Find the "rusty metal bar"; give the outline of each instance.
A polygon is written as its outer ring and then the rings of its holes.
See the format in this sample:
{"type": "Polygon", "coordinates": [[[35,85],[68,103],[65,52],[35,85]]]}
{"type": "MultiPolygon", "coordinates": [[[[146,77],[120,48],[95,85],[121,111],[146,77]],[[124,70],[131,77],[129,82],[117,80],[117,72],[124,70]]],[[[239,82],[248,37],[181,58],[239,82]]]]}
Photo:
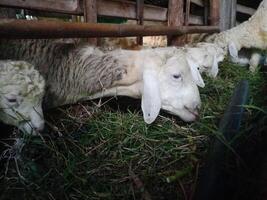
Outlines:
{"type": "Polygon", "coordinates": [[[218,26],[198,26],[180,27],[154,26],[129,25],[119,24],[107,24],[85,23],[66,22],[52,21],[35,21],[8,19],[0,20],[0,38],[23,38],[27,39],[42,38],[78,38],[97,37],[117,37],[140,36],[169,35],[180,35],[188,33],[211,33],[220,31],[218,26]]]}

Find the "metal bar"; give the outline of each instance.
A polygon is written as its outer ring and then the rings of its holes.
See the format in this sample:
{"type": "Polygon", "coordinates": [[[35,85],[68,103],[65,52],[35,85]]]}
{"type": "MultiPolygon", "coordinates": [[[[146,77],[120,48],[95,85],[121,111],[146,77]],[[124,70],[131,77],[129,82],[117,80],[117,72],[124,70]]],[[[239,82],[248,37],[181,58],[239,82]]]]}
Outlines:
{"type": "Polygon", "coordinates": [[[104,37],[117,37],[140,36],[169,35],[182,35],[188,33],[212,33],[220,31],[218,26],[191,26],[185,27],[183,26],[179,27],[157,26],[126,25],[122,24],[107,24],[85,23],[80,23],[52,21],[34,21],[22,20],[8,19],[0,20],[0,37],[3,38],[42,38],[71,38],[104,37]]]}

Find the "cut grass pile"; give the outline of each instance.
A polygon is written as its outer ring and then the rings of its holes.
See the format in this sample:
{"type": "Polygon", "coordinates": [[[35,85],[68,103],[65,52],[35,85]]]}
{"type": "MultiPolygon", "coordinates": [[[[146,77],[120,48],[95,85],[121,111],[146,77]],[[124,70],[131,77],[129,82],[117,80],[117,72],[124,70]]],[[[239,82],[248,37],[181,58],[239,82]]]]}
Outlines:
{"type": "MultiPolygon", "coordinates": [[[[8,148],[2,156],[0,183],[0,199],[148,199],[190,199],[194,192],[199,169],[202,164],[209,145],[210,137],[216,136],[220,119],[231,97],[234,88],[240,79],[248,79],[250,86],[250,101],[247,107],[247,114],[251,120],[263,109],[262,105],[265,97],[262,92],[262,85],[267,83],[262,72],[258,71],[253,75],[244,68],[225,61],[220,67],[219,77],[215,80],[205,76],[206,87],[200,90],[202,102],[202,108],[200,120],[194,123],[187,124],[172,116],[162,113],[153,125],[145,125],[139,107],[139,100],[136,106],[131,106],[122,110],[120,104],[114,107],[109,103],[100,106],[94,102],[61,108],[46,115],[48,128],[41,137],[24,137],[25,143],[20,154],[13,148],[8,148]]],[[[9,145],[14,137],[0,141],[9,145]]],[[[244,127],[249,128],[245,123],[244,127]]]]}

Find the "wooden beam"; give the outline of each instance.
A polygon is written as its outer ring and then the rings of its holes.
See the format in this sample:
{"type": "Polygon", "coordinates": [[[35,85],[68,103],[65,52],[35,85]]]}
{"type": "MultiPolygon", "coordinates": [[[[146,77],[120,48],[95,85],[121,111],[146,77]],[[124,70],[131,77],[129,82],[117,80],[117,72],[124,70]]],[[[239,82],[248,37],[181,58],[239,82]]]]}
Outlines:
{"type": "MultiPolygon", "coordinates": [[[[84,19],[86,23],[97,23],[97,7],[96,0],[83,0],[84,19]]],[[[87,40],[89,44],[96,46],[97,44],[97,39],[95,38],[88,38],[87,40]]]]}
{"type": "Polygon", "coordinates": [[[220,0],[210,0],[210,24],[213,25],[217,25],[215,26],[219,25],[220,19],[220,0]]]}
{"type": "Polygon", "coordinates": [[[249,15],[253,15],[255,12],[257,10],[243,5],[237,4],[237,9],[236,7],[237,11],[238,12],[243,13],[249,15]]]}
{"type": "Polygon", "coordinates": [[[63,13],[74,14],[78,14],[82,15],[82,10],[79,4],[79,1],[77,0],[1,0],[0,2],[0,6],[13,7],[18,8],[22,8],[36,10],[46,11],[63,13]]]}
{"type": "Polygon", "coordinates": [[[218,32],[219,28],[216,26],[187,26],[189,27],[181,26],[155,26],[157,25],[151,26],[130,25],[118,24],[107,24],[85,23],[77,23],[56,21],[36,21],[8,19],[0,20],[0,38],[23,38],[27,39],[34,38],[77,38],[100,37],[119,37],[142,36],[169,35],[181,35],[189,33],[211,33],[218,32]]]}
{"type": "MultiPolygon", "coordinates": [[[[59,1],[54,0],[56,3],[51,4],[51,0],[24,0],[26,1],[20,0],[0,0],[0,6],[9,6],[19,8],[26,8],[40,11],[42,12],[38,12],[38,16],[45,17],[68,17],[64,14],[83,15],[83,5],[75,4],[76,0],[72,0],[72,6],[68,5],[62,4],[63,6],[59,3],[67,0],[57,0],[59,1]],[[30,1],[34,2],[29,7],[30,1]],[[61,13],[62,14],[51,13],[53,12],[61,13]]],[[[98,16],[118,17],[130,19],[137,19],[136,10],[136,6],[135,2],[116,0],[96,0],[98,16]]],[[[167,22],[167,8],[165,8],[144,4],[144,14],[143,19],[148,21],[152,21],[167,22]]],[[[189,15],[189,24],[203,25],[203,21],[200,16],[189,15]]],[[[34,14],[32,15],[37,15],[37,12],[31,11],[29,12],[34,14]]],[[[194,0],[190,0],[193,2],[194,0]]]]}
{"type": "MultiPolygon", "coordinates": [[[[172,27],[173,26],[183,26],[184,20],[184,1],[182,0],[169,0],[168,11],[168,26],[172,27]]],[[[180,46],[185,43],[184,42],[183,39],[180,38],[176,36],[169,36],[168,39],[168,45],[173,45],[180,46]]]]}
{"type": "MultiPolygon", "coordinates": [[[[98,11],[98,15],[103,16],[109,16],[120,17],[130,19],[138,19],[138,17],[136,11],[136,3],[134,2],[129,1],[113,0],[99,0],[97,1],[98,11]]],[[[153,21],[167,21],[167,8],[164,8],[150,5],[144,4],[144,12],[143,16],[144,20],[153,21]]]]}
{"type": "MultiPolygon", "coordinates": [[[[203,0],[191,0],[191,2],[199,6],[204,7],[204,3],[203,0]]],[[[204,1],[205,1],[206,0],[204,0],[204,1]]]]}
{"type": "MultiPolygon", "coordinates": [[[[137,0],[137,19],[138,17],[137,24],[139,25],[143,25],[144,23],[144,0],[137,0]]],[[[137,37],[137,44],[139,45],[143,45],[143,38],[141,37],[137,37]]]]}

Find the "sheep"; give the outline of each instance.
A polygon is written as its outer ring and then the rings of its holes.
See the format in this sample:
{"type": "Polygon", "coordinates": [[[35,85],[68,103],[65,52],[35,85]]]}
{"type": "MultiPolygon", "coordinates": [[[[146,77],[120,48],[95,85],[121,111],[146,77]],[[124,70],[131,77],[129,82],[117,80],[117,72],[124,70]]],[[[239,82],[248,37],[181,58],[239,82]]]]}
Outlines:
{"type": "Polygon", "coordinates": [[[70,44],[66,44],[49,40],[25,40],[23,41],[11,41],[3,43],[0,47],[1,56],[7,59],[22,59],[34,64],[45,78],[47,84],[47,88],[44,100],[44,109],[77,102],[106,96],[121,95],[137,98],[141,98],[141,105],[145,122],[150,124],[155,120],[161,108],[166,111],[178,116],[185,121],[194,121],[198,116],[198,110],[201,103],[198,90],[197,85],[202,86],[203,81],[200,74],[197,69],[192,69],[188,67],[186,58],[180,54],[168,56],[168,53],[159,53],[153,49],[136,51],[126,50],[116,50],[104,53],[95,47],[87,46],[82,46],[76,47],[70,44]]]}
{"type": "MultiPolygon", "coordinates": [[[[211,43],[207,43],[201,42],[202,43],[198,43],[184,46],[185,47],[168,47],[156,48],[155,51],[168,53],[169,56],[173,55],[177,55],[184,56],[188,62],[186,64],[190,65],[191,68],[197,68],[201,74],[203,72],[212,77],[216,77],[218,73],[218,63],[222,61],[223,61],[224,57],[225,57],[225,53],[222,48],[219,47],[215,44],[211,43]]],[[[203,85],[204,87],[204,82],[203,85]]]]}
{"type": "Polygon", "coordinates": [[[41,105],[44,94],[45,86],[45,82],[43,78],[35,68],[29,63],[22,61],[1,60],[0,63],[0,120],[6,124],[16,126],[25,133],[36,134],[44,128],[44,121],[42,109],[41,105]]]}
{"type": "Polygon", "coordinates": [[[227,54],[229,49],[230,56],[235,60],[238,61],[238,51],[242,48],[249,48],[266,49],[267,47],[267,0],[263,0],[256,11],[251,17],[248,21],[244,22],[233,28],[223,32],[211,36],[205,39],[206,42],[213,42],[219,46],[219,47],[223,48],[227,54]]]}
{"type": "Polygon", "coordinates": [[[244,48],[240,50],[237,57],[232,57],[231,55],[230,59],[232,62],[238,64],[242,66],[249,66],[249,70],[254,73],[259,65],[263,66],[267,64],[267,60],[266,53],[264,53],[256,49],[244,49],[244,48]]]}
{"type": "Polygon", "coordinates": [[[188,58],[191,62],[191,65],[193,65],[199,69],[200,73],[205,73],[209,76],[213,77],[214,79],[217,75],[219,70],[218,67],[218,63],[224,60],[224,59],[226,55],[222,48],[221,48],[215,44],[211,43],[207,43],[201,42],[203,43],[198,43],[184,48],[184,52],[185,51],[188,58]]]}

